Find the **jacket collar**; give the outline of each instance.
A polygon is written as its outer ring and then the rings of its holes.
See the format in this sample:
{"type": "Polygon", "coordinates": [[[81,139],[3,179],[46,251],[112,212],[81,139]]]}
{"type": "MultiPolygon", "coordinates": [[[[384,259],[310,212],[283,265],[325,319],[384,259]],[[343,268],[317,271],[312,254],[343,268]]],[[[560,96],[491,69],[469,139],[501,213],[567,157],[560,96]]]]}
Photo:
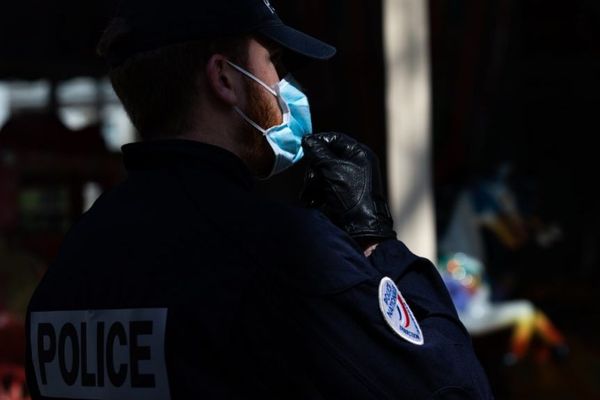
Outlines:
{"type": "Polygon", "coordinates": [[[181,165],[209,172],[224,173],[240,183],[249,190],[254,186],[254,179],[251,173],[244,163],[236,155],[222,148],[192,140],[180,139],[162,139],[158,140],[132,143],[122,146],[125,167],[128,171],[139,170],[148,170],[173,166],[181,165]]]}

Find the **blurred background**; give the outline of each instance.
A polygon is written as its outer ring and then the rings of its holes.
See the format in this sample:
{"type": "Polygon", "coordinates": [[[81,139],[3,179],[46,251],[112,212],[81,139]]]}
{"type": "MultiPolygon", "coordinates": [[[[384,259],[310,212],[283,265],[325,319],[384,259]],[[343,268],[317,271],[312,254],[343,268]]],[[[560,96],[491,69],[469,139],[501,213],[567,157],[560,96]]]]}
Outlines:
{"type": "MultiPolygon", "coordinates": [[[[295,73],[310,98],[316,131],[336,130],[349,133],[370,146],[379,154],[398,234],[415,252],[434,260],[448,286],[463,321],[473,336],[474,344],[498,399],[600,399],[600,306],[599,213],[596,139],[600,101],[600,3],[596,0],[369,0],[275,0],[271,2],[286,22],[337,46],[338,54],[331,62],[311,65],[295,73]]],[[[66,231],[101,193],[124,178],[119,146],[137,138],[107,79],[105,63],[95,55],[95,45],[118,1],[6,0],[0,6],[0,399],[23,399],[24,315],[29,296],[56,253],[66,231]]],[[[301,166],[258,186],[261,193],[297,204],[304,170],[301,166]]]]}

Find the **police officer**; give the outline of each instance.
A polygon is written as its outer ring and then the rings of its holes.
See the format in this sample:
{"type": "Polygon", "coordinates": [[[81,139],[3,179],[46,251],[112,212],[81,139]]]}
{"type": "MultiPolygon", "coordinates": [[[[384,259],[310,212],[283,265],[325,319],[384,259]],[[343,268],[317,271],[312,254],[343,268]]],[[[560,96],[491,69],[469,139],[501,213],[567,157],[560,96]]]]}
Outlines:
{"type": "Polygon", "coordinates": [[[55,262],[50,267],[30,301],[27,323],[27,370],[32,399],[110,399],[488,399],[492,397],[468,336],[457,316],[444,285],[431,263],[412,254],[396,237],[382,192],[377,162],[369,150],[343,133],[310,134],[312,130],[307,98],[292,81],[285,78],[279,60],[282,50],[298,58],[329,59],[336,49],[283,24],[268,0],[127,0],[99,44],[111,65],[110,78],[143,141],[122,147],[128,179],[102,196],[70,231],[55,262]],[[309,207],[297,208],[260,199],[252,190],[255,177],[269,177],[293,165],[306,153],[310,164],[302,197],[309,207]]]}

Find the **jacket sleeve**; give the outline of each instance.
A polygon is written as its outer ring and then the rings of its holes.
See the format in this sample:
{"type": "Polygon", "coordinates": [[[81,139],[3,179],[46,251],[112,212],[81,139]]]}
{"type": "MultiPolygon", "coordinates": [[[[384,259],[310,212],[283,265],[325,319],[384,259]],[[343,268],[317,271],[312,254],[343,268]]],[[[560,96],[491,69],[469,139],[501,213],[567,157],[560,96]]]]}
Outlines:
{"type": "Polygon", "coordinates": [[[309,366],[317,385],[327,397],[351,399],[493,399],[485,375],[474,353],[469,335],[459,320],[448,293],[437,271],[429,261],[415,256],[400,241],[392,240],[381,243],[368,260],[341,231],[323,226],[313,235],[312,245],[298,252],[295,268],[305,272],[311,270],[305,278],[297,270],[294,282],[297,288],[293,296],[286,296],[286,314],[299,344],[309,356],[309,366]],[[386,321],[380,308],[379,285],[384,276],[394,281],[411,309],[421,329],[424,341],[421,345],[413,344],[397,334],[386,321]],[[347,283],[327,287],[322,281],[347,283]],[[329,275],[346,276],[336,280],[329,275]],[[313,280],[321,280],[318,284],[313,285],[313,280]],[[318,290],[305,290],[314,286],[318,290]]]}

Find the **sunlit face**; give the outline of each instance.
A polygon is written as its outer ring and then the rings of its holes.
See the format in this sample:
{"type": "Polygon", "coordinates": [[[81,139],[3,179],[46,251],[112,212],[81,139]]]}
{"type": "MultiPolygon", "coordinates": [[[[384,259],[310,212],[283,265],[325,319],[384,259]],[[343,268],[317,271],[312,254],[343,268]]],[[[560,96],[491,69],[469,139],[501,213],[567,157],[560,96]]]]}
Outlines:
{"type": "MultiPolygon", "coordinates": [[[[268,129],[283,122],[283,117],[277,98],[263,87],[250,78],[245,78],[244,83],[246,91],[245,112],[248,117],[264,129],[268,129]]],[[[278,69],[280,50],[276,46],[254,39],[250,39],[246,69],[270,87],[274,87],[280,80],[278,69]]],[[[245,148],[247,152],[246,157],[257,176],[265,176],[270,173],[274,163],[274,154],[266,139],[260,132],[250,125],[244,122],[242,130],[243,140],[246,144],[245,148]]]]}

